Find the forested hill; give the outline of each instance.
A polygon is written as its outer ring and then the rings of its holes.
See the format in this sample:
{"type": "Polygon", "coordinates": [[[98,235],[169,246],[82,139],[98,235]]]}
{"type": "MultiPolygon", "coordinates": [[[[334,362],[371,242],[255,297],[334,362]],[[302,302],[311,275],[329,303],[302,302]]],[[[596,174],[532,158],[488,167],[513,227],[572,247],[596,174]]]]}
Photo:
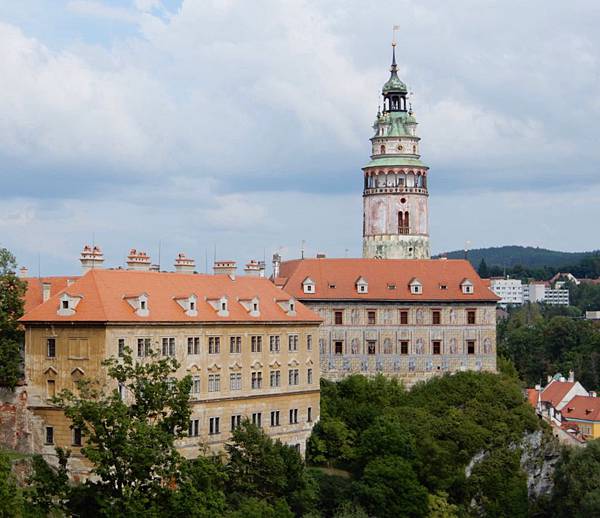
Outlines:
{"type": "MultiPolygon", "coordinates": [[[[564,266],[578,264],[581,260],[594,254],[594,252],[567,252],[557,251],[534,247],[527,247],[511,245],[507,246],[484,248],[469,250],[467,256],[476,269],[483,258],[489,267],[493,266],[510,268],[519,265],[528,268],[552,267],[557,268],[564,266]]],[[[438,255],[444,255],[451,259],[464,258],[465,254],[464,250],[457,250],[438,255]]]]}

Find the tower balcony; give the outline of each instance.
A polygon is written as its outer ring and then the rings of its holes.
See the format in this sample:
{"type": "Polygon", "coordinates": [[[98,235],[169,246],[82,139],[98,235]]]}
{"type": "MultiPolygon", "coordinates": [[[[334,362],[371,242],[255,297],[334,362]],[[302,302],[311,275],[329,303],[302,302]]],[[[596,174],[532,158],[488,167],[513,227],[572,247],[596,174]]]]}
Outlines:
{"type": "Polygon", "coordinates": [[[381,194],[421,194],[428,195],[428,192],[426,188],[412,187],[376,187],[372,188],[368,188],[364,189],[364,195],[381,194]]]}

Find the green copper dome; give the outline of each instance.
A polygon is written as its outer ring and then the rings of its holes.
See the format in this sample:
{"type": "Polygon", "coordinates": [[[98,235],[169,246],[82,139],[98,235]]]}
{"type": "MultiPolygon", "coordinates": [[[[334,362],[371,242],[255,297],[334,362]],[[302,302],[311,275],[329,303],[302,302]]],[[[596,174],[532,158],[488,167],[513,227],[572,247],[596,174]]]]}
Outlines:
{"type": "Polygon", "coordinates": [[[406,84],[399,79],[395,70],[393,70],[390,78],[383,86],[382,90],[383,94],[392,92],[407,93],[407,88],[406,84]]]}

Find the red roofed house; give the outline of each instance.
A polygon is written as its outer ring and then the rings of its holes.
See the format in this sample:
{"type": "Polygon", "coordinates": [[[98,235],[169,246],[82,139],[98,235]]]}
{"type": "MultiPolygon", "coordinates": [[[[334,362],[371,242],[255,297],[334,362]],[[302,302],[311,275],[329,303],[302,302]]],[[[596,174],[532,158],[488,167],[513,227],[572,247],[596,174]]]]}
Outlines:
{"type": "Polygon", "coordinates": [[[600,438],[600,398],[596,397],[581,395],[576,395],[562,408],[561,413],[563,422],[572,423],[576,423],[578,428],[586,439],[595,439],[600,438]]]}
{"type": "Polygon", "coordinates": [[[374,374],[381,373],[401,379],[408,385],[440,373],[464,370],[496,370],[496,304],[499,299],[466,260],[424,259],[328,259],[323,257],[280,262],[277,254],[274,258],[274,283],[322,316],[324,323],[319,332],[319,345],[322,376],[335,380],[352,373],[374,374]]]}
{"type": "Polygon", "coordinates": [[[574,380],[573,372],[570,372],[569,379],[567,380],[559,374],[549,379],[548,385],[541,391],[538,404],[536,406],[543,416],[560,423],[561,421],[561,412],[567,403],[575,396],[588,396],[589,394],[579,382],[574,380]]]}
{"type": "Polygon", "coordinates": [[[102,379],[101,362],[108,357],[121,355],[127,346],[139,361],[144,361],[150,350],[157,350],[165,356],[174,356],[182,364],[176,376],[191,375],[193,380],[190,437],[182,442],[181,451],[188,456],[198,455],[200,439],[212,449],[220,449],[241,419],[247,417],[284,442],[295,445],[303,452],[314,421],[319,418],[319,358],[316,346],[320,317],[267,279],[257,276],[211,275],[141,271],[137,270],[108,270],[92,268],[74,282],[56,281],[46,301],[39,292],[40,283],[29,279],[28,310],[21,321],[25,328],[25,369],[29,406],[37,417],[39,427],[33,431],[34,451],[53,456],[56,445],[72,448],[77,459],[81,436],[59,410],[51,404],[50,398],[65,388],[72,389],[76,380],[82,376],[102,379]]]}

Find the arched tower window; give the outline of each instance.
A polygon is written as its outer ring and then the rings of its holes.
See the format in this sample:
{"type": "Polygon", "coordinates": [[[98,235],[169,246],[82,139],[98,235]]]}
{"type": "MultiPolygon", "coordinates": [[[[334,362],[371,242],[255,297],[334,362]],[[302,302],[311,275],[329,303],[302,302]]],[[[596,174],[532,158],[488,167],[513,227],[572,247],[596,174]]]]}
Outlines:
{"type": "Polygon", "coordinates": [[[385,154],[385,145],[381,145],[380,149],[380,153],[383,154],[385,154]]]}
{"type": "Polygon", "coordinates": [[[406,235],[409,234],[409,211],[398,211],[398,234],[406,235]]]}

